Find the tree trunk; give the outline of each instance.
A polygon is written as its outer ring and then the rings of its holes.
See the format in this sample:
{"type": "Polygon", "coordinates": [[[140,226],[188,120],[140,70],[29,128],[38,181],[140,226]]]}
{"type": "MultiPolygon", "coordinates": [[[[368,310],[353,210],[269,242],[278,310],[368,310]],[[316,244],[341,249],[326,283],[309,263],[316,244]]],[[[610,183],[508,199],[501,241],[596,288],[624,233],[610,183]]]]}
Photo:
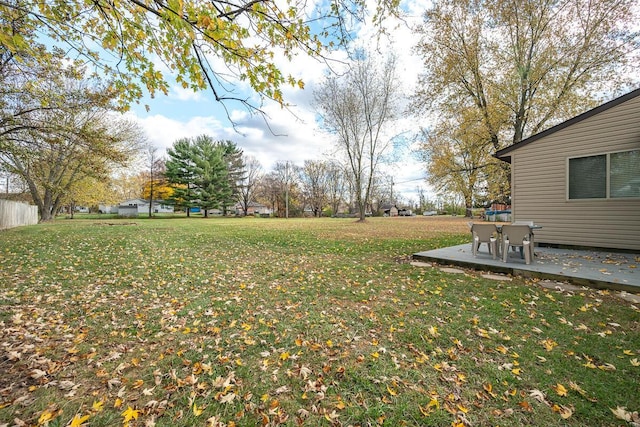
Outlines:
{"type": "Polygon", "coordinates": [[[471,218],[473,214],[472,211],[473,207],[472,198],[471,194],[469,194],[464,196],[465,206],[465,217],[470,218],[471,218]]]}

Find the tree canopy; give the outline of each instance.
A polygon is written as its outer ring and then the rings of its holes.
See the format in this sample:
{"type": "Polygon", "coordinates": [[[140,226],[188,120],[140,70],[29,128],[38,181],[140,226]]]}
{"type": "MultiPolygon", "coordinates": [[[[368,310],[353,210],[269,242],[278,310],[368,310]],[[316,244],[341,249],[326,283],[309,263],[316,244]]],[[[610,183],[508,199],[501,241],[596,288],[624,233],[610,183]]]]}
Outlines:
{"type": "MultiPolygon", "coordinates": [[[[245,81],[261,96],[283,103],[281,86],[286,85],[304,87],[303,81],[291,75],[284,75],[276,63],[279,54],[290,60],[299,53],[322,59],[326,47],[349,34],[345,18],[362,18],[361,12],[366,6],[363,0],[340,0],[311,9],[303,2],[292,0],[277,2],[267,0],[209,1],[184,1],[180,0],[154,1],[126,0],[122,1],[11,0],[0,2],[0,43],[9,53],[21,53],[38,58],[37,45],[46,41],[67,51],[71,59],[81,59],[113,83],[121,97],[121,107],[126,108],[130,102],[141,99],[145,89],[152,95],[169,92],[171,73],[182,87],[197,90],[210,89],[217,101],[237,101],[252,109],[257,109],[260,103],[253,103],[235,92],[233,79],[245,81]]],[[[375,21],[381,21],[387,13],[397,10],[398,0],[384,0],[379,2],[375,21]]]]}
{"type": "Polygon", "coordinates": [[[226,208],[238,201],[240,193],[239,185],[244,175],[244,164],[242,160],[242,153],[232,141],[214,141],[209,135],[202,135],[195,138],[185,138],[175,141],[172,147],[167,150],[168,158],[165,164],[165,175],[168,182],[174,185],[174,191],[170,198],[176,206],[186,208],[189,213],[189,208],[197,206],[203,209],[206,217],[210,209],[220,209],[226,212],[226,208]]]}
{"type": "MultiPolygon", "coordinates": [[[[637,28],[636,0],[619,0],[614,2],[599,0],[447,0],[437,2],[426,12],[417,51],[423,56],[424,69],[413,104],[415,112],[432,113],[435,119],[430,131],[435,136],[442,135],[454,122],[467,129],[469,122],[464,115],[478,122],[473,133],[464,137],[465,143],[492,152],[514,143],[585,111],[600,101],[600,95],[626,89],[633,78],[632,70],[637,70],[640,35],[637,28]]],[[[494,169],[493,181],[509,182],[508,168],[497,166],[495,161],[482,161],[475,165],[494,169]]],[[[497,200],[509,198],[508,190],[489,181],[485,186],[497,200]]],[[[451,158],[446,162],[460,162],[459,151],[449,150],[449,155],[458,155],[458,160],[451,158]]]]}
{"type": "Polygon", "coordinates": [[[72,194],[80,182],[88,182],[92,179],[106,180],[116,165],[125,165],[131,158],[144,139],[138,127],[133,123],[113,114],[112,107],[115,93],[98,80],[85,78],[83,67],[64,63],[60,55],[46,55],[46,62],[33,61],[32,57],[15,57],[2,50],[0,69],[1,88],[0,107],[0,162],[5,170],[17,175],[28,185],[32,199],[38,207],[41,221],[52,220],[60,207],[72,194]]]}

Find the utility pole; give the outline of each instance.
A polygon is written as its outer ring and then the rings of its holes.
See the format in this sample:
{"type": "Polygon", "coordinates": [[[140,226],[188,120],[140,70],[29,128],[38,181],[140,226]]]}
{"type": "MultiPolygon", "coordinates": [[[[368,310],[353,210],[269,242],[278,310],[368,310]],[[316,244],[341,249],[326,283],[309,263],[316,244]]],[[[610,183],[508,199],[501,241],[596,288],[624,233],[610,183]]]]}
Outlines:
{"type": "Polygon", "coordinates": [[[393,207],[395,205],[393,197],[393,189],[394,183],[393,178],[391,178],[390,187],[391,191],[390,198],[390,202],[393,207]]]}
{"type": "Polygon", "coordinates": [[[285,216],[288,220],[289,216],[289,161],[286,161],[285,166],[285,216]]]}

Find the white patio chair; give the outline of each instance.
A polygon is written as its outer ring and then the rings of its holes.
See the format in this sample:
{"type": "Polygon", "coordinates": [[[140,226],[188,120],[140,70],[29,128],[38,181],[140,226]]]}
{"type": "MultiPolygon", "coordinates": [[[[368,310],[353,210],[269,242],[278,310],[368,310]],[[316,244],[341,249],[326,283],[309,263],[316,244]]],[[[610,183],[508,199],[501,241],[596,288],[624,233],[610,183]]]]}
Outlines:
{"type": "Polygon", "coordinates": [[[489,253],[493,255],[493,259],[495,259],[499,249],[498,240],[498,231],[495,224],[486,224],[474,223],[470,225],[473,238],[472,249],[473,256],[476,257],[479,248],[482,243],[486,243],[489,249],[489,253]]]}
{"type": "Polygon", "coordinates": [[[503,257],[503,262],[507,262],[509,247],[515,247],[522,248],[522,252],[524,256],[526,264],[530,264],[534,259],[534,254],[533,235],[530,226],[520,224],[518,225],[515,224],[511,225],[502,225],[503,257]]]}

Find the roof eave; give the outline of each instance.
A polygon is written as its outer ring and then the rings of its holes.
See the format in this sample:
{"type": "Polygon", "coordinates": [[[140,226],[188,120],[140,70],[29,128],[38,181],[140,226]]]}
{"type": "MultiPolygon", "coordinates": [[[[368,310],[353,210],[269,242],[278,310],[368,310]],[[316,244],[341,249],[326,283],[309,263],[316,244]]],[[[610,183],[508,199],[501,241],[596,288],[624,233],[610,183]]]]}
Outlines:
{"type": "Polygon", "coordinates": [[[640,95],[640,87],[626,94],[612,100],[552,127],[518,142],[496,152],[493,157],[506,162],[511,163],[511,152],[544,137],[559,131],[584,120],[623,103],[640,95]]]}

